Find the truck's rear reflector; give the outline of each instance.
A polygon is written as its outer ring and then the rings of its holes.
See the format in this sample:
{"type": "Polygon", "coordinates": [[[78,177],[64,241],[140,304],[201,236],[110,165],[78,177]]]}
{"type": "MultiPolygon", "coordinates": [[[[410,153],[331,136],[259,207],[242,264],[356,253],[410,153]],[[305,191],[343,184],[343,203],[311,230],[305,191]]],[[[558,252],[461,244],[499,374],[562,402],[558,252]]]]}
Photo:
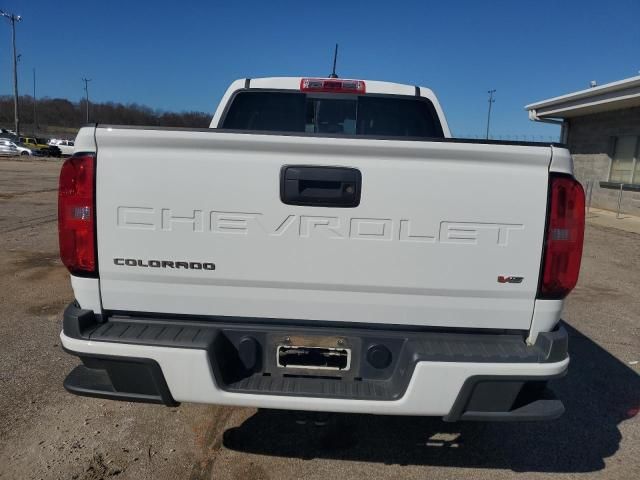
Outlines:
{"type": "Polygon", "coordinates": [[[91,154],[79,154],[73,156],[65,161],[60,172],[58,200],[58,222],[60,255],[63,263],[73,275],[88,277],[97,277],[95,223],[95,156],[91,154]]]}
{"type": "Polygon", "coordinates": [[[564,175],[557,175],[551,174],[549,188],[549,201],[548,222],[545,240],[542,274],[539,291],[538,298],[543,299],[562,299],[577,285],[583,246],[585,219],[585,200],[584,191],[580,183],[572,177],[564,175]]]}
{"type": "Polygon", "coordinates": [[[300,90],[306,92],[327,92],[340,93],[365,94],[366,92],[365,82],[361,80],[335,79],[326,79],[302,78],[300,85],[300,90]]]}

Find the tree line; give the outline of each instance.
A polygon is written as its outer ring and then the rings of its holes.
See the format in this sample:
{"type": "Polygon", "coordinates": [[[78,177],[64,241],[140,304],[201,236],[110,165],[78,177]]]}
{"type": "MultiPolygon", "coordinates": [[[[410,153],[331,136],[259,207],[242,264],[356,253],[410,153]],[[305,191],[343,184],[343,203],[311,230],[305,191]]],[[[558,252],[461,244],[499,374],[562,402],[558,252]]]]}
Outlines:
{"type": "MultiPolygon", "coordinates": [[[[126,104],[112,102],[98,103],[90,102],[89,107],[89,116],[90,122],[125,125],[138,125],[205,128],[209,126],[211,115],[207,113],[194,111],[177,113],[158,110],[134,103],[126,104]]],[[[86,100],[75,102],[66,99],[45,97],[37,100],[34,119],[34,100],[32,96],[19,96],[19,115],[22,131],[28,132],[32,130],[41,131],[53,130],[55,127],[78,128],[86,123],[86,100]]],[[[12,128],[14,121],[14,105],[12,96],[0,96],[0,124],[12,128]]]]}

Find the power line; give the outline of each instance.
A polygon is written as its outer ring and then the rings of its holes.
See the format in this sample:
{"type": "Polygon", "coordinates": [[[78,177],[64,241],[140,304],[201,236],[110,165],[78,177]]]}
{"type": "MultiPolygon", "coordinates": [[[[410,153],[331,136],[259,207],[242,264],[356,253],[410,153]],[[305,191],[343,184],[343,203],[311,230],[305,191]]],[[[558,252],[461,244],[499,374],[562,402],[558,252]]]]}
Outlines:
{"type": "Polygon", "coordinates": [[[13,61],[14,98],[14,127],[16,135],[19,136],[19,131],[20,123],[19,125],[18,88],[17,65],[16,40],[16,27],[15,29],[16,22],[22,21],[22,16],[17,15],[0,10],[0,16],[7,18],[10,21],[12,29],[13,61]]]}

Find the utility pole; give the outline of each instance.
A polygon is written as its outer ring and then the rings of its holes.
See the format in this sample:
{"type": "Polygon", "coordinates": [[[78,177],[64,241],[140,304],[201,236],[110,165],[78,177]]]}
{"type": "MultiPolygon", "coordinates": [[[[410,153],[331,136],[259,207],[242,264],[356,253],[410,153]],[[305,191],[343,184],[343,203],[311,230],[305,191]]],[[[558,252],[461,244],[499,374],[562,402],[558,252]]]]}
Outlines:
{"type": "Polygon", "coordinates": [[[489,139],[490,123],[492,104],[495,102],[494,97],[494,93],[497,91],[494,89],[488,91],[489,96],[488,103],[488,112],[486,130],[486,139],[489,139]]]}
{"type": "Polygon", "coordinates": [[[84,86],[86,97],[86,122],[88,125],[89,121],[89,97],[88,84],[91,80],[92,79],[82,78],[83,82],[85,83],[85,88],[84,86]]]}
{"type": "Polygon", "coordinates": [[[37,111],[36,88],[36,70],[34,66],[33,71],[33,135],[36,136],[36,131],[38,128],[37,115],[37,111]]]}
{"type": "Polygon", "coordinates": [[[20,133],[19,128],[18,97],[18,88],[17,65],[16,42],[16,22],[20,22],[23,18],[19,15],[11,14],[0,9],[0,16],[7,18],[11,22],[12,30],[13,58],[13,69],[14,91],[14,128],[17,137],[20,133]]]}

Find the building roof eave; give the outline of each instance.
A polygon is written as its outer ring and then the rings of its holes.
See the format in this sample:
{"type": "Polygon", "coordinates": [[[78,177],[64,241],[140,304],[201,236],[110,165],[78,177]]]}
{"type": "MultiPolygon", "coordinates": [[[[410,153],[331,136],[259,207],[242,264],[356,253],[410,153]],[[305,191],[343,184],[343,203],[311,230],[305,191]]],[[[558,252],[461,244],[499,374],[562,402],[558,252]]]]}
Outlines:
{"type": "Polygon", "coordinates": [[[542,119],[560,119],[600,112],[640,106],[640,76],[628,79],[558,97],[528,105],[524,108],[529,111],[529,119],[536,121],[542,121],[542,119]]]}

